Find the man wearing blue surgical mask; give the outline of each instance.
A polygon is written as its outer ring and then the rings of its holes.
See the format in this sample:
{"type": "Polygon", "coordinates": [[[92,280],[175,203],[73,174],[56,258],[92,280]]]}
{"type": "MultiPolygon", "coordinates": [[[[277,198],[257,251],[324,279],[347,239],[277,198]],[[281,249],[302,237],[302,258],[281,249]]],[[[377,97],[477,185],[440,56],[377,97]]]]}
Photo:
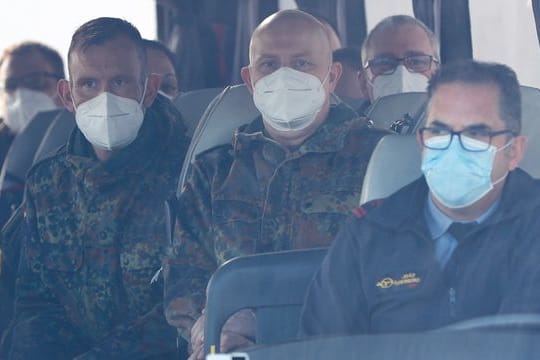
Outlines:
{"type": "Polygon", "coordinates": [[[364,68],[360,77],[365,81],[369,96],[372,103],[380,97],[405,92],[426,92],[428,81],[440,64],[439,45],[438,39],[428,27],[420,21],[407,15],[395,15],[384,19],[377,24],[367,36],[362,47],[362,59],[364,68]]]}
{"type": "Polygon", "coordinates": [[[515,73],[504,65],[466,61],[445,66],[431,79],[428,91],[427,120],[416,136],[422,149],[422,177],[383,200],[375,200],[354,211],[355,216],[342,228],[313,282],[307,296],[302,315],[302,328],[305,335],[363,333],[413,332],[432,329],[472,318],[500,314],[540,312],[540,268],[538,264],[540,257],[540,181],[518,168],[525,151],[525,139],[521,134],[521,106],[519,85],[515,73]]]}
{"type": "Polygon", "coordinates": [[[98,18],[83,24],[73,35],[68,55],[70,80],[61,80],[58,86],[60,96],[68,110],[75,112],[76,126],[66,145],[50,156],[34,165],[28,174],[23,205],[13,218],[20,230],[7,232],[22,245],[15,297],[15,314],[2,347],[7,358],[167,358],[176,354],[175,331],[167,323],[162,310],[163,283],[156,275],[167,244],[169,232],[164,202],[174,195],[188,140],[178,112],[168,100],[156,96],[159,86],[159,76],[149,73],[144,43],[137,29],[127,21],[115,18],[98,18]]]}
{"type": "MultiPolygon", "coordinates": [[[[210,276],[220,264],[235,256],[272,251],[325,246],[331,242],[341,222],[358,200],[367,163],[374,146],[385,132],[368,128],[366,119],[360,119],[353,110],[344,105],[330,106],[330,98],[341,73],[341,64],[333,63],[330,42],[323,25],[310,15],[297,10],[285,10],[274,14],[263,21],[253,33],[250,46],[250,64],[241,70],[242,77],[261,116],[233,133],[231,144],[220,146],[201,154],[193,164],[191,175],[177,201],[177,227],[169,261],[164,265],[166,285],[166,312],[169,323],[178,328],[181,335],[192,343],[192,359],[204,358],[202,343],[204,318],[203,311],[206,285],[210,276]]],[[[253,344],[252,312],[241,312],[225,325],[221,350],[227,351],[253,344]]]]}

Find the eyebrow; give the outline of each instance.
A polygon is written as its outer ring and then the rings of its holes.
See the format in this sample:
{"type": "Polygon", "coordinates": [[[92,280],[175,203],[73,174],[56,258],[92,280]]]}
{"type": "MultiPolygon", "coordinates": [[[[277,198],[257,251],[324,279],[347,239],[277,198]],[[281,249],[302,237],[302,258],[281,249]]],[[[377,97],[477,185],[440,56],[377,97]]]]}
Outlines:
{"type": "MultiPolygon", "coordinates": [[[[492,130],[492,128],[488,125],[481,123],[477,123],[479,124],[474,124],[466,127],[462,130],[492,130]]],[[[452,127],[440,120],[436,119],[430,125],[430,127],[439,127],[441,128],[452,129],[452,127]]]]}

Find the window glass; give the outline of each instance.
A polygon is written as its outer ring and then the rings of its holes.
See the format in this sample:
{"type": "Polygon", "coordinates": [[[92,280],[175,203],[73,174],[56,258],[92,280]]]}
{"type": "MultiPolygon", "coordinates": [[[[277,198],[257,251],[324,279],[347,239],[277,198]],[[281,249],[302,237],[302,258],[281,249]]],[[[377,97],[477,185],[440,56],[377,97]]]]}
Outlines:
{"type": "Polygon", "coordinates": [[[412,0],[407,1],[401,0],[365,0],[366,15],[368,31],[370,31],[378,22],[384,18],[389,16],[402,14],[407,15],[414,16],[412,4],[412,0]]]}
{"type": "Polygon", "coordinates": [[[513,68],[517,73],[521,84],[540,88],[540,50],[539,43],[537,38],[531,0],[491,0],[487,2],[483,0],[469,0],[473,49],[475,59],[485,61],[493,61],[506,64],[513,68]]]}
{"type": "Polygon", "coordinates": [[[137,6],[133,6],[134,2],[130,0],[94,0],[86,2],[80,1],[50,0],[45,1],[25,0],[0,1],[0,11],[2,15],[0,23],[0,51],[13,44],[28,40],[41,42],[57,50],[65,60],[73,32],[86,21],[102,16],[119,17],[127,20],[137,27],[143,37],[150,39],[155,39],[157,35],[156,7],[155,0],[137,0],[137,6]]]}
{"type": "Polygon", "coordinates": [[[298,8],[295,0],[279,0],[278,2],[279,8],[280,10],[291,9],[296,9],[298,8]]]}

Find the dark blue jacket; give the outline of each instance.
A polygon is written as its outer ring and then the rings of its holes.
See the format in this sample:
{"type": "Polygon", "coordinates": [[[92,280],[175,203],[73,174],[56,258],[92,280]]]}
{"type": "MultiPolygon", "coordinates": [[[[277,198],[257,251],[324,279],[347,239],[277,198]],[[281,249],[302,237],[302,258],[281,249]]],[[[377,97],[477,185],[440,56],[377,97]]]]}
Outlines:
{"type": "Polygon", "coordinates": [[[420,331],[437,328],[450,323],[481,316],[503,313],[540,312],[540,181],[532,179],[527,173],[518,169],[509,174],[497,210],[466,238],[461,240],[445,268],[441,268],[435,256],[434,245],[423,214],[428,189],[423,177],[402,189],[382,202],[373,202],[355,210],[356,216],[349,220],[341,230],[314,280],[308,293],[301,320],[301,330],[304,335],[328,334],[376,333],[420,331]]]}

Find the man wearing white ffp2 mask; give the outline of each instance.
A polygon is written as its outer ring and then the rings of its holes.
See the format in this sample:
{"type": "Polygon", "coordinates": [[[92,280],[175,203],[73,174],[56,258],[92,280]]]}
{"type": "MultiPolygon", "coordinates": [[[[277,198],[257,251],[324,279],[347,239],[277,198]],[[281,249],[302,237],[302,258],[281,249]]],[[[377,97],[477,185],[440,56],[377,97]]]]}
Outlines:
{"type": "MultiPolygon", "coordinates": [[[[339,227],[357,201],[368,161],[374,146],[385,132],[369,128],[366,120],[345,104],[330,105],[330,95],[341,75],[341,64],[333,63],[330,42],[323,25],[310,15],[298,10],[284,10],[269,16],[253,31],[249,52],[250,63],[240,73],[261,115],[235,131],[231,143],[215,147],[199,155],[175,205],[178,231],[173,247],[182,250],[170,252],[172,258],[164,267],[166,293],[165,310],[168,323],[178,328],[181,335],[190,341],[193,352],[189,360],[204,359],[205,352],[203,347],[205,313],[200,311],[204,306],[204,291],[209,277],[216,267],[233,256],[253,254],[269,249],[286,250],[328,245],[339,227]],[[245,214],[229,222],[233,213],[245,214]],[[177,275],[185,273],[195,274],[189,279],[177,275]],[[188,252],[198,256],[187,256],[188,252]],[[202,222],[195,219],[208,219],[202,222]]],[[[246,309],[230,318],[223,327],[220,352],[228,352],[251,345],[255,338],[254,313],[246,309]]]]}
{"type": "MultiPolygon", "coordinates": [[[[36,337],[30,343],[22,340],[25,336],[10,335],[10,355],[17,358],[57,358],[66,355],[71,358],[128,358],[135,353],[142,358],[171,357],[177,355],[175,331],[165,321],[161,308],[163,293],[158,285],[148,286],[150,280],[161,266],[168,231],[163,206],[165,201],[175,196],[180,171],[189,141],[180,115],[172,103],[157,94],[160,76],[148,73],[146,52],[139,30],[123,19],[104,17],[91,20],[79,27],[73,35],[68,53],[70,81],[63,80],[58,83],[59,94],[68,110],[76,113],[76,124],[66,144],[42,161],[37,162],[28,173],[23,203],[19,209],[26,215],[16,226],[33,228],[36,242],[23,244],[35,257],[21,258],[21,276],[31,282],[24,288],[17,286],[15,300],[41,305],[23,313],[18,305],[13,306],[16,332],[48,334],[47,339],[36,337]],[[42,282],[60,269],[56,266],[41,266],[51,245],[57,249],[58,259],[66,260],[69,276],[70,287],[58,286],[59,282],[42,282]],[[76,315],[60,314],[50,321],[38,321],[59,306],[71,309],[76,315]],[[55,330],[65,326],[73,330],[67,337],[55,330]],[[27,266],[35,261],[41,264],[33,268],[27,266]],[[114,331],[129,327],[130,331],[114,331]]],[[[20,231],[14,229],[12,241],[18,243],[20,231]]]]}
{"type": "Polygon", "coordinates": [[[109,66],[111,69],[101,74],[97,69],[101,62],[108,62],[105,55],[107,46],[102,47],[96,46],[83,51],[79,51],[71,53],[71,81],[62,80],[59,85],[59,90],[66,107],[75,113],[77,126],[92,147],[99,160],[107,160],[113,152],[117,151],[129,145],[136,139],[144,119],[144,109],[150,105],[157,91],[156,87],[159,83],[159,77],[154,74],[148,76],[146,80],[141,80],[142,74],[136,77],[129,75],[121,68],[130,64],[118,64],[118,68],[109,66]],[[87,58],[92,57],[96,55],[95,64],[87,64],[87,58]],[[103,55],[103,60],[96,58],[103,55]]]}
{"type": "Polygon", "coordinates": [[[141,98],[140,102],[129,98],[118,96],[109,92],[104,92],[97,96],[79,105],[76,109],[76,122],[78,127],[90,143],[98,148],[110,151],[122,148],[134,141],[143,122],[144,114],[142,107],[142,103],[146,90],[147,81],[145,81],[143,94],[141,98]]]}
{"type": "Polygon", "coordinates": [[[363,69],[362,78],[366,83],[368,94],[372,103],[380,97],[405,92],[426,92],[428,81],[439,66],[439,45],[438,40],[431,30],[418,20],[412,17],[404,15],[396,15],[384,19],[375,26],[366,39],[362,48],[363,69]]]}

